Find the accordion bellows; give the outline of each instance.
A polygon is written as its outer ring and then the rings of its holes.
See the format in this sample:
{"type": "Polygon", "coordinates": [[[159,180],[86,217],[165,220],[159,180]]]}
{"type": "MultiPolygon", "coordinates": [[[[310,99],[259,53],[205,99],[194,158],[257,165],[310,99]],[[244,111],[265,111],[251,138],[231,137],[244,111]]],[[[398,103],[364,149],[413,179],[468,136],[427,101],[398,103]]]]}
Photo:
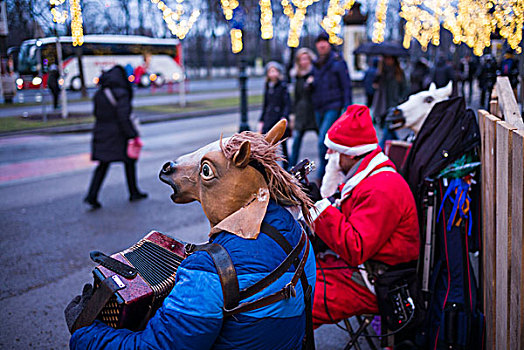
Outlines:
{"type": "MultiPolygon", "coordinates": [[[[162,304],[165,298],[173,288],[178,267],[186,256],[185,249],[185,243],[156,231],[152,231],[130,248],[112,255],[111,257],[135,268],[139,272],[134,279],[127,279],[119,275],[119,277],[126,287],[116,292],[99,314],[98,319],[114,328],[125,328],[135,331],[144,329],[148,321],[162,304]]],[[[99,265],[93,272],[95,288],[104,279],[112,276],[116,273],[99,265]]]]}

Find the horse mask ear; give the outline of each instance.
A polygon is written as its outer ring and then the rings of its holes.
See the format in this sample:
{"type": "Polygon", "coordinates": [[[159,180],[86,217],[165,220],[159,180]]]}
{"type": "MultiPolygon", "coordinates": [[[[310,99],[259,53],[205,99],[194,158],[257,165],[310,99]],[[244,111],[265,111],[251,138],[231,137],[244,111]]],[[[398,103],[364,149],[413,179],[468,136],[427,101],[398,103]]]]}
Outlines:
{"type": "Polygon", "coordinates": [[[269,144],[273,145],[277,143],[281,139],[285,132],[287,124],[287,120],[286,119],[282,119],[272,127],[267,133],[265,137],[265,139],[269,144]]]}
{"type": "Polygon", "coordinates": [[[239,149],[235,154],[233,157],[233,161],[236,167],[243,168],[247,166],[249,162],[250,154],[250,142],[248,141],[244,141],[241,145],[239,149]]]}

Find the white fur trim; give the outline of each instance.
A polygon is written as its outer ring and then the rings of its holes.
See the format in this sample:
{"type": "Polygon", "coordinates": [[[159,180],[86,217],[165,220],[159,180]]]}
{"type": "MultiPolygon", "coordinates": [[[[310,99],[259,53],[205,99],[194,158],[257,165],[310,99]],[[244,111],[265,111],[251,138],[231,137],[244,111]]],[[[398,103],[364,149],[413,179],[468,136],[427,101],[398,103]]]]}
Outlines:
{"type": "Polygon", "coordinates": [[[313,207],[309,210],[312,218],[312,221],[314,221],[320,216],[322,212],[328,208],[330,205],[331,207],[331,201],[330,203],[329,199],[325,198],[315,203],[314,207],[313,207]]]}
{"type": "Polygon", "coordinates": [[[351,156],[356,156],[364,154],[370,152],[374,150],[378,147],[378,143],[372,144],[368,144],[351,147],[346,146],[335,143],[329,138],[327,133],[325,137],[324,143],[327,147],[337,152],[351,156]]]}

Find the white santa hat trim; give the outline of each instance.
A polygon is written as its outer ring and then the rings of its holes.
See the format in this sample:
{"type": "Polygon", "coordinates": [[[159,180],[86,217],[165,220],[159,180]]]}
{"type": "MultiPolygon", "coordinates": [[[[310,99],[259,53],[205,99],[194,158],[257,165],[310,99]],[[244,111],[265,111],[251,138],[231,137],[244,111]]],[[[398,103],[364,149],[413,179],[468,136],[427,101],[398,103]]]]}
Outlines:
{"type": "Polygon", "coordinates": [[[370,152],[374,150],[378,147],[378,143],[361,145],[352,147],[350,147],[338,144],[329,139],[328,134],[326,134],[324,142],[326,146],[334,151],[351,156],[358,156],[370,152]]]}

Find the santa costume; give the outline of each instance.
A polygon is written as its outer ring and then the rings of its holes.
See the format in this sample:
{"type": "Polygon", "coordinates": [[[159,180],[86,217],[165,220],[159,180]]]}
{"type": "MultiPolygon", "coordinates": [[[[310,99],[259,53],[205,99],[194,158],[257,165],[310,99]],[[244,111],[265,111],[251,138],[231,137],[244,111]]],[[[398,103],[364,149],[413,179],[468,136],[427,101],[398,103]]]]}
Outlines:
{"type": "Polygon", "coordinates": [[[348,171],[344,180],[339,187],[340,199],[326,198],[317,202],[312,210],[315,234],[335,253],[325,255],[317,260],[317,279],[314,296],[313,319],[316,327],[326,323],[332,323],[356,315],[379,312],[373,286],[368,279],[362,264],[370,260],[392,265],[414,261],[419,256],[419,228],[415,201],[407,183],[397,172],[394,165],[378,146],[378,141],[368,107],[353,104],[330,128],[325,139],[326,146],[334,152],[357,157],[366,155],[348,171]]]}

